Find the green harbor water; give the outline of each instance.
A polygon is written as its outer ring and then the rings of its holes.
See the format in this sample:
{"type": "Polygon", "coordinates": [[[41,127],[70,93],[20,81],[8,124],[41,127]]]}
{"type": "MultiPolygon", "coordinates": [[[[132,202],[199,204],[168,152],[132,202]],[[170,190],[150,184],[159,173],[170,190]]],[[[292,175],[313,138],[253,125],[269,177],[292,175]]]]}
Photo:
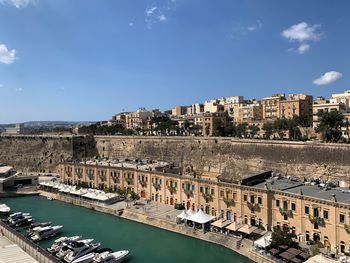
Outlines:
{"type": "Polygon", "coordinates": [[[116,250],[126,249],[131,251],[129,257],[125,262],[141,263],[156,262],[179,263],[179,262],[222,263],[228,262],[243,263],[247,263],[251,261],[240,255],[220,246],[199,240],[127,220],[98,212],[57,201],[50,201],[42,197],[36,196],[32,197],[8,198],[1,199],[0,203],[5,203],[10,206],[13,212],[21,211],[30,213],[36,221],[43,222],[50,221],[55,225],[64,225],[63,230],[59,236],[53,238],[39,243],[43,247],[49,247],[54,240],[60,236],[65,236],[80,235],[84,238],[93,238],[95,242],[101,242],[101,247],[106,247],[116,250]]]}

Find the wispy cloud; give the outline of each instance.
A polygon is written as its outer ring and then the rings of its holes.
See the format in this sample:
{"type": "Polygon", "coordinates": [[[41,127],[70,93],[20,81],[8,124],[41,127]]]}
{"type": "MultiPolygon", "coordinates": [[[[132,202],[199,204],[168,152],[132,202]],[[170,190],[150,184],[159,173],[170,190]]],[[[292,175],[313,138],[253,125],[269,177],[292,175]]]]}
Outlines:
{"type": "Polygon", "coordinates": [[[3,88],[4,86],[1,82],[0,84],[0,88],[3,88]]]}
{"type": "Polygon", "coordinates": [[[170,0],[162,2],[158,5],[154,4],[145,9],[145,20],[147,28],[150,29],[154,26],[152,25],[159,23],[168,21],[169,12],[174,11],[176,8],[176,0],[170,0]]]}
{"type": "Polygon", "coordinates": [[[313,81],[313,84],[318,85],[327,85],[332,83],[338,80],[343,77],[342,73],[335,71],[330,71],[325,73],[320,77],[318,78],[313,81]]]}
{"type": "Polygon", "coordinates": [[[236,21],[232,23],[230,30],[229,37],[231,38],[235,38],[241,36],[247,35],[254,32],[259,30],[263,27],[263,23],[259,20],[255,21],[257,22],[250,23],[246,23],[238,22],[236,21]]]}
{"type": "Polygon", "coordinates": [[[5,44],[0,44],[0,63],[7,64],[12,64],[16,59],[16,51],[15,49],[9,50],[5,44]]]}
{"type": "Polygon", "coordinates": [[[31,4],[35,4],[36,0],[0,0],[0,4],[4,4],[2,5],[9,4],[15,6],[17,8],[24,8],[31,4]]]}
{"type": "Polygon", "coordinates": [[[23,90],[23,88],[19,87],[21,88],[16,88],[15,91],[20,92],[24,91],[23,90]]]}
{"type": "Polygon", "coordinates": [[[135,26],[134,22],[130,22],[129,21],[128,26],[134,28],[132,27],[136,27],[135,26]]]}
{"type": "Polygon", "coordinates": [[[299,42],[299,47],[295,49],[293,48],[288,50],[295,50],[297,53],[302,54],[310,50],[311,46],[310,46],[309,42],[313,42],[320,41],[324,35],[324,34],[321,30],[321,25],[317,24],[311,25],[305,22],[301,22],[301,23],[293,25],[287,29],[283,30],[281,34],[284,38],[291,42],[299,42]]]}

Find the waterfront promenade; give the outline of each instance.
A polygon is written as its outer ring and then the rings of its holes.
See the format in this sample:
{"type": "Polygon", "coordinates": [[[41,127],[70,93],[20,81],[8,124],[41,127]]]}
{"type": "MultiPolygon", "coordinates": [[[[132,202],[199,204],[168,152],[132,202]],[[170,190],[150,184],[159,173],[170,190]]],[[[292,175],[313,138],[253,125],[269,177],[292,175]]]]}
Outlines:
{"type": "Polygon", "coordinates": [[[176,210],[172,207],[168,205],[159,204],[152,202],[148,204],[145,202],[138,202],[140,205],[133,205],[134,202],[128,202],[124,201],[109,205],[104,205],[97,203],[89,202],[81,200],[81,199],[44,191],[39,192],[42,196],[51,197],[57,200],[109,214],[155,227],[205,241],[217,244],[227,248],[252,260],[261,263],[274,262],[273,260],[256,253],[252,249],[252,241],[247,239],[240,240],[240,238],[232,236],[227,236],[221,233],[209,232],[205,233],[201,230],[195,230],[191,227],[187,227],[181,224],[176,224],[176,217],[180,212],[180,210],[176,210]]]}

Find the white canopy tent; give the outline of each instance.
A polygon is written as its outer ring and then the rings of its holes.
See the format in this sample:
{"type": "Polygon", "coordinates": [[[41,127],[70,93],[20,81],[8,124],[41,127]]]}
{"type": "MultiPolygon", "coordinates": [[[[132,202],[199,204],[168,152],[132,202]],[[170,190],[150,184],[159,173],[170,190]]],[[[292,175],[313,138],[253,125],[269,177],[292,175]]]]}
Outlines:
{"type": "Polygon", "coordinates": [[[256,247],[264,248],[268,247],[271,244],[272,234],[270,233],[268,234],[264,236],[263,236],[255,241],[254,241],[253,245],[256,247]]]}
{"type": "Polygon", "coordinates": [[[182,220],[183,220],[189,217],[189,216],[185,210],[183,210],[182,213],[181,213],[176,217],[178,218],[182,220]]]}
{"type": "Polygon", "coordinates": [[[195,215],[195,211],[191,210],[193,209],[188,209],[186,212],[188,215],[189,216],[193,215],[194,213],[195,215]]]}
{"type": "Polygon", "coordinates": [[[199,224],[203,224],[207,223],[211,221],[216,217],[212,216],[211,216],[205,213],[200,209],[198,212],[188,217],[187,216],[187,221],[191,221],[199,224]]]}

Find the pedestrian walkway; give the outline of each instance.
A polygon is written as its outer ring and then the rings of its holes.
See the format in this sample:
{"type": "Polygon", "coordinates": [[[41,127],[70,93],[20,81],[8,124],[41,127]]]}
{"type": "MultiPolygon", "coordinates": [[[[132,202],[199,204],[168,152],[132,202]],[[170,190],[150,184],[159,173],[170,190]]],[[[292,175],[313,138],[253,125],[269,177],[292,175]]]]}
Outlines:
{"type": "Polygon", "coordinates": [[[3,237],[0,237],[0,262],[3,263],[39,263],[35,259],[31,257],[15,244],[14,244],[5,237],[1,236],[3,237]]]}

